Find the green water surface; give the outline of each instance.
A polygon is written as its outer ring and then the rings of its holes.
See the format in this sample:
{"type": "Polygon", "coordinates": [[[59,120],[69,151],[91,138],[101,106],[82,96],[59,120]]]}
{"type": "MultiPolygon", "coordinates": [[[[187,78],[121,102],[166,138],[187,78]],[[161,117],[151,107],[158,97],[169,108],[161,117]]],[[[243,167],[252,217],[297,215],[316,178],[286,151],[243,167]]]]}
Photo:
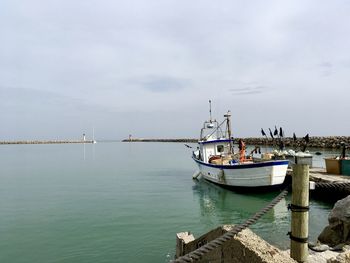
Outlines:
{"type": "MultiPolygon", "coordinates": [[[[150,262],[167,262],[174,257],[175,245],[175,236],[177,232],[190,231],[198,236],[222,224],[239,224],[269,202],[279,192],[245,195],[226,190],[205,181],[192,181],[192,174],[197,169],[191,158],[191,150],[180,143],[138,143],[100,142],[96,144],[26,145],[1,145],[0,188],[0,262],[150,262]]],[[[289,230],[290,213],[285,208],[290,199],[289,195],[251,228],[269,242],[286,249],[290,244],[286,234],[289,230]]],[[[314,240],[326,224],[328,214],[333,204],[311,200],[310,223],[310,237],[314,240]]]]}

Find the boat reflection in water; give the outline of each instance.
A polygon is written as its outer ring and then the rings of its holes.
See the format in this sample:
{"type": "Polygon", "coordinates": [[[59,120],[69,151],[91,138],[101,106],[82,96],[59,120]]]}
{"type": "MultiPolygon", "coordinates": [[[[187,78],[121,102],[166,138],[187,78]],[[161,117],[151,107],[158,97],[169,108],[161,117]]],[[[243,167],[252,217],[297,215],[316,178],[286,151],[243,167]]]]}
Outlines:
{"type": "MultiPolygon", "coordinates": [[[[192,186],[194,197],[198,199],[200,206],[200,224],[205,225],[207,229],[213,229],[220,225],[231,224],[239,224],[244,223],[250,217],[263,208],[276,196],[280,193],[279,191],[260,193],[256,194],[252,193],[248,194],[242,194],[225,189],[217,185],[211,183],[203,179],[195,181],[193,188],[192,186]]],[[[272,244],[284,249],[288,247],[290,241],[285,234],[289,231],[290,225],[290,216],[287,207],[287,203],[286,199],[282,199],[279,203],[253,225],[249,228],[257,234],[272,244]]]]}

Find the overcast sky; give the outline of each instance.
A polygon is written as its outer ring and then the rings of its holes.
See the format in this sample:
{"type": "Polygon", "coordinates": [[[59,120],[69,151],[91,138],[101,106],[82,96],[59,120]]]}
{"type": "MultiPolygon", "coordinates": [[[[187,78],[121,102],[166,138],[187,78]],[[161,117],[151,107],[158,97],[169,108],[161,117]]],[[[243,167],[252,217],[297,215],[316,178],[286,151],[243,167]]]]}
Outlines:
{"type": "Polygon", "coordinates": [[[122,1],[116,0],[1,0],[0,5],[0,140],[78,138],[84,132],[90,136],[94,127],[96,139],[122,139],[131,134],[135,137],[198,137],[201,124],[208,116],[208,99],[213,101],[213,115],[220,120],[227,110],[231,110],[233,135],[237,137],[260,136],[260,128],[282,126],[290,137],[294,131],[298,136],[311,135],[350,135],[350,1],[279,1],[135,0],[122,1]]]}

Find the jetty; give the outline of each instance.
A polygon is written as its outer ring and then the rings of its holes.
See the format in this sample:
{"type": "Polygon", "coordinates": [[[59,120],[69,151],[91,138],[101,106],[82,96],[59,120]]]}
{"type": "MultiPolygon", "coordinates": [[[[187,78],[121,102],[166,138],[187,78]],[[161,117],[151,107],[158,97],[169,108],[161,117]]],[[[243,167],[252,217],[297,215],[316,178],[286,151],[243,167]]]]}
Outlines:
{"type": "Polygon", "coordinates": [[[25,144],[69,144],[76,143],[74,144],[83,143],[93,143],[96,141],[92,140],[23,140],[19,141],[0,141],[0,145],[6,145],[25,144]]]}
{"type": "MultiPolygon", "coordinates": [[[[350,176],[344,175],[333,174],[327,173],[326,169],[325,168],[317,167],[310,167],[309,170],[310,177],[310,181],[314,182],[323,183],[350,183],[350,176]]],[[[292,176],[292,170],[290,167],[287,171],[287,176],[292,176]]]]}
{"type": "Polygon", "coordinates": [[[159,139],[135,138],[128,138],[130,139],[125,139],[121,141],[124,142],[170,142],[187,143],[194,143],[198,142],[198,139],[181,138],[177,139],[159,139]]]}
{"type": "Polygon", "coordinates": [[[331,174],[327,173],[325,168],[320,168],[314,167],[316,168],[310,168],[310,180],[316,182],[330,183],[339,182],[350,182],[350,176],[345,175],[341,175],[331,174]]]}
{"type": "MultiPolygon", "coordinates": [[[[312,167],[309,171],[310,186],[313,184],[316,187],[310,187],[310,194],[315,198],[319,199],[332,200],[338,200],[347,196],[350,195],[350,176],[346,175],[342,175],[334,174],[327,173],[325,168],[312,167]]],[[[291,175],[291,171],[287,171],[287,175],[291,175]]]]}
{"type": "MultiPolygon", "coordinates": [[[[344,143],[350,146],[350,136],[310,136],[307,145],[308,148],[330,148],[337,149],[341,148],[343,142],[344,143]]],[[[130,138],[122,140],[122,142],[176,142],[193,143],[197,143],[199,139],[193,138],[181,138],[177,139],[157,138],[134,138],[130,136],[128,137],[130,138]]],[[[243,138],[236,137],[238,138],[234,138],[234,143],[238,143],[239,139],[243,139],[244,142],[248,145],[252,145],[261,146],[266,145],[273,146],[277,143],[276,139],[260,137],[249,137],[243,138]]],[[[295,141],[292,137],[283,137],[283,142],[286,147],[301,148],[304,142],[303,138],[299,138],[295,141]]]]}

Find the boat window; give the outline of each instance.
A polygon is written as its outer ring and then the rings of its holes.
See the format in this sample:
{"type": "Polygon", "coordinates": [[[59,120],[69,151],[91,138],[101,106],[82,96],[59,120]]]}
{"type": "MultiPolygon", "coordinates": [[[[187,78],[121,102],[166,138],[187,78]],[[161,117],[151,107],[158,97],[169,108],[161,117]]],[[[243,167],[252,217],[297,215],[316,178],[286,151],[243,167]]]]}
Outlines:
{"type": "Polygon", "coordinates": [[[220,152],[224,152],[224,146],[222,145],[217,145],[217,152],[222,153],[220,152]]]}

